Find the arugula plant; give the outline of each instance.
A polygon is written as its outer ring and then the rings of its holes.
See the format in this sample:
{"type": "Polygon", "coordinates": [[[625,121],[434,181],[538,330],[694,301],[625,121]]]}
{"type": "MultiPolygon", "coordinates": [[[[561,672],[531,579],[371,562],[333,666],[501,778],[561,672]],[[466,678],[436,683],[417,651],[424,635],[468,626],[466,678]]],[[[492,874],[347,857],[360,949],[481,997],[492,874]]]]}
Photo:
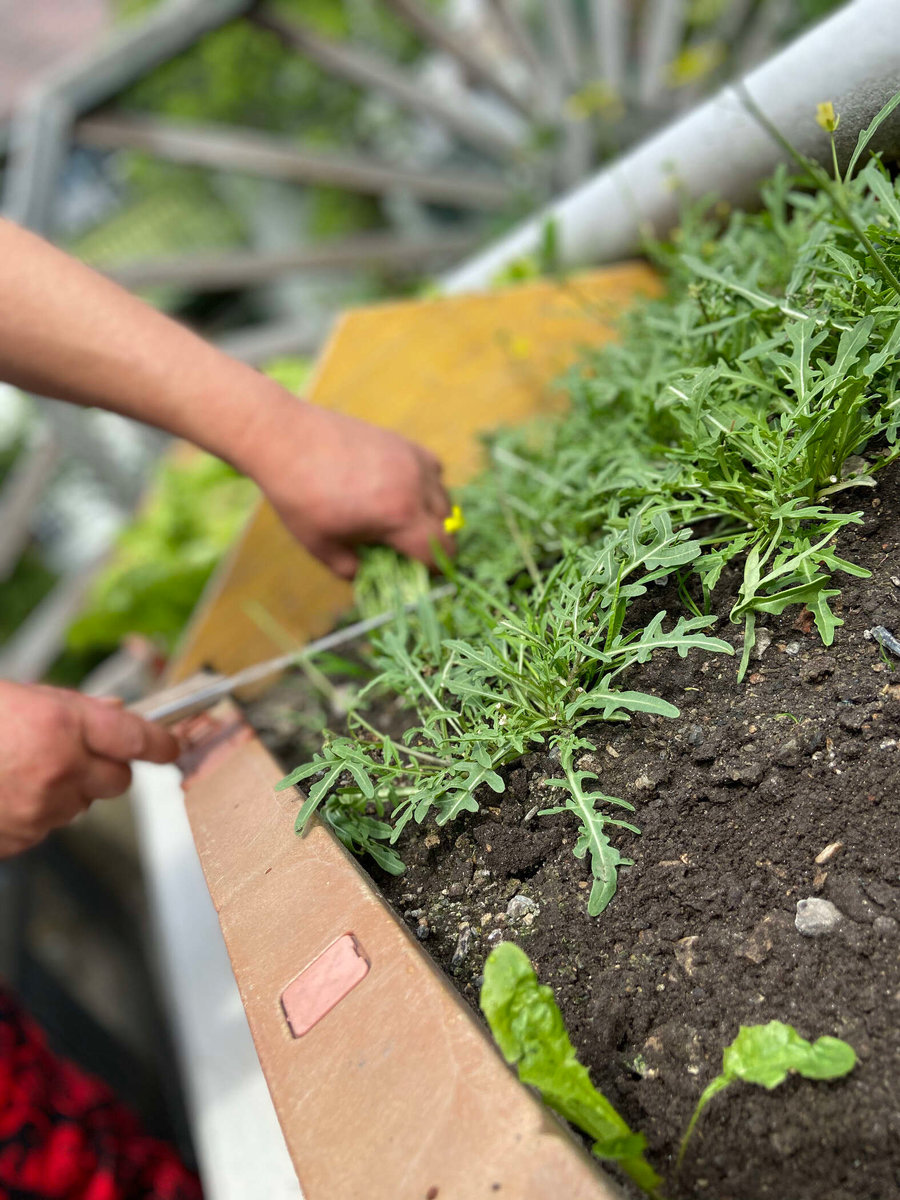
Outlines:
{"type": "Polygon", "coordinates": [[[508,941],[497,946],[486,959],[480,1005],[496,1041],[507,1062],[516,1066],[521,1081],[538,1089],[545,1103],[595,1140],[591,1151],[599,1158],[616,1163],[649,1197],[658,1197],[662,1181],[644,1157],[646,1138],[633,1132],[613,1106],[592,1084],[587,1069],[578,1061],[551,989],[540,984],[525,952],[508,941]]]}
{"type": "Polygon", "coordinates": [[[832,1080],[848,1074],[856,1064],[856,1054],[851,1046],[840,1039],[824,1036],[811,1043],[800,1036],[793,1027],[774,1020],[764,1025],[741,1027],[735,1039],[724,1051],[722,1073],[715,1077],[702,1093],[681,1143],[677,1163],[681,1167],[692,1134],[703,1109],[714,1096],[739,1079],[771,1090],[783,1083],[791,1072],[812,1080],[832,1080]]]}
{"type": "Polygon", "coordinates": [[[348,717],[349,735],[329,739],[314,759],[291,772],[279,786],[286,787],[319,775],[297,817],[299,831],[319,807],[348,846],[353,827],[352,806],[367,802],[377,810],[378,826],[367,826],[367,848],[386,870],[403,869],[391,846],[373,848],[378,841],[395,841],[410,819],[421,822],[430,812],[441,826],[463,811],[478,811],[477,788],[503,793],[506,784],[498,769],[547,739],[558,750],[566,775],[555,783],[571,790],[566,802],[545,812],[575,811],[583,830],[575,853],[590,851],[595,883],[589,902],[590,912],[599,913],[614,893],[619,854],[608,844],[606,826],[630,825],[595,807],[599,798],[629,808],[627,803],[607,797],[586,797],[571,758],[576,749],[593,747],[575,734],[596,719],[622,720],[635,711],[675,717],[679,710],[659,697],[619,686],[618,677],[659,650],[674,649],[685,656],[692,647],[731,654],[731,645],[703,632],[715,619],[707,615],[680,617],[666,628],[662,611],[643,629],[624,631],[627,604],[674,567],[690,561],[700,550],[687,531],[674,532],[666,513],[638,511],[623,531],[603,538],[586,554],[582,546],[561,559],[526,593],[516,579],[495,581],[491,589],[447,562],[446,567],[458,590],[453,600],[435,600],[424,592],[412,617],[400,619],[373,642],[377,675],[358,695],[348,717]],[[366,716],[366,702],[375,691],[399,694],[417,715],[400,740],[377,729],[366,716]],[[390,825],[379,819],[389,811],[390,825]]]}
{"type": "Polygon", "coordinates": [[[629,804],[585,788],[588,778],[577,766],[576,751],[591,748],[584,726],[645,713],[654,718],[677,716],[675,705],[639,689],[638,667],[660,653],[734,653],[730,642],[712,633],[714,593],[737,579],[729,620],[744,629],[739,674],[747,669],[759,618],[805,604],[826,646],[842,623],[835,606],[841,576],[869,573],[835,548],[836,539],[863,521],[861,512],[836,507],[836,497],[867,493],[880,470],[900,455],[900,298],[893,282],[900,268],[900,190],[876,157],[862,166],[867,142],[899,97],[864,131],[853,157],[857,175],[831,179],[801,158],[805,181],[779,170],[763,189],[763,210],[756,214],[689,208],[673,241],[650,248],[667,284],[666,294],[624,316],[622,342],[585,356],[564,380],[572,403],[566,416],[494,435],[489,441],[490,468],[459,495],[467,517],[457,562],[442,564],[456,588],[453,598],[430,599],[426,572],[380,554],[364,563],[356,589],[363,612],[397,607],[417,597],[416,608],[372,637],[372,678],[356,697],[344,735],[329,737],[316,757],[289,775],[284,785],[314,779],[296,827],[318,809],[350,847],[367,849],[388,870],[403,870],[394,843],[407,824],[433,817],[442,825],[505,787],[504,767],[538,746],[559,760],[563,771],[550,784],[566,794],[545,815],[573,812],[581,827],[575,853],[591,856],[590,912],[599,914],[614,892],[620,857],[611,841],[629,804]],[[410,717],[402,737],[379,727],[374,712],[384,696],[394,696],[410,717]],[[655,589],[673,580],[686,612],[653,611],[655,589]]]}

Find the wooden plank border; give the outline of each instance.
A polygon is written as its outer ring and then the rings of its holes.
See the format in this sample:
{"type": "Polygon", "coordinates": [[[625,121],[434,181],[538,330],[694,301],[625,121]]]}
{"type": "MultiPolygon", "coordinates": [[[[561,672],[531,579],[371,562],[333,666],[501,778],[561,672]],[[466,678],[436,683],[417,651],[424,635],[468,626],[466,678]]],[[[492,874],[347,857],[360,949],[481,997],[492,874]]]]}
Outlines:
{"type": "Polygon", "coordinates": [[[295,791],[274,792],[281,771],[229,701],[181,728],[191,747],[184,760],[187,811],[261,1063],[306,1200],[561,1200],[621,1200],[621,1191],[598,1170],[563,1126],[521,1085],[493,1047],[464,1002],[379,895],[368,877],[323,825],[316,821],[302,838],[292,834],[299,798],[295,791]],[[334,1000],[301,1035],[291,1028],[282,997],[313,963],[313,988],[334,1000]],[[321,965],[323,953],[337,960],[331,979],[321,965]]]}

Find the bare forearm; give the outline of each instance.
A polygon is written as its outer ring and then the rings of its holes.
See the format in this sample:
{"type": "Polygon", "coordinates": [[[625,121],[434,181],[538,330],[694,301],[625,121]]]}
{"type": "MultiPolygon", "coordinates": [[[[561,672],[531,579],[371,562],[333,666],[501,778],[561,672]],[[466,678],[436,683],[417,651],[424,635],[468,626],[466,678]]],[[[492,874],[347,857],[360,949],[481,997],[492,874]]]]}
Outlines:
{"type": "Polygon", "coordinates": [[[253,474],[253,446],[277,424],[279,411],[297,403],[282,389],[252,369],[232,359],[95,272],[26,231],[0,219],[0,378],[39,394],[114,411],[167,430],[200,445],[253,474]]]}
{"type": "Polygon", "coordinates": [[[433,455],[397,435],[300,401],[264,376],[224,354],[109,281],[28,232],[0,219],[0,379],[51,397],[105,408],[173,432],[220,456],[256,480],[296,538],[335,572],[351,577],[358,563],[353,546],[378,541],[430,562],[436,540],[450,553],[454,546],[441,525],[450,505],[440,480],[440,465],[433,455]]]}

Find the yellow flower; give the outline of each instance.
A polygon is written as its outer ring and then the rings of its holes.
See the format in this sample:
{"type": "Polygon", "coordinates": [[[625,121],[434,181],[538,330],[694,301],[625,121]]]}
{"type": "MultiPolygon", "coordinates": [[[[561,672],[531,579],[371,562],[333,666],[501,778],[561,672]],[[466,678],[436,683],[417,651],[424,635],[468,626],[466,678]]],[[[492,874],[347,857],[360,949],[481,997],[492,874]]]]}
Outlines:
{"type": "Polygon", "coordinates": [[[450,515],[445,518],[443,524],[444,530],[449,534],[454,534],[464,528],[466,522],[461,509],[459,505],[453,505],[450,515]]]}
{"type": "Polygon", "coordinates": [[[840,116],[835,114],[833,103],[830,101],[819,103],[816,110],[816,123],[827,132],[832,133],[839,127],[840,116]]]}

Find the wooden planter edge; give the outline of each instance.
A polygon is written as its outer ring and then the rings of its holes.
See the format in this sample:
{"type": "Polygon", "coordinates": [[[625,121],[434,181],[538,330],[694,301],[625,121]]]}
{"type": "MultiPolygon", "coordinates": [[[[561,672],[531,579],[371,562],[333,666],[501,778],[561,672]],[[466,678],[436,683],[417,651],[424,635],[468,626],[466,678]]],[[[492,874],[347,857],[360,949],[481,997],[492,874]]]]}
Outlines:
{"type": "Polygon", "coordinates": [[[372,1200],[504,1200],[620,1200],[621,1192],[594,1164],[560,1122],[521,1084],[500,1057],[467,1005],[380,896],[371,880],[322,823],[316,821],[302,838],[293,834],[299,794],[273,790],[283,772],[229,700],[181,727],[190,747],[183,758],[186,808],[259,1057],[305,1200],[338,1200],[365,1195],[372,1200]]]}

